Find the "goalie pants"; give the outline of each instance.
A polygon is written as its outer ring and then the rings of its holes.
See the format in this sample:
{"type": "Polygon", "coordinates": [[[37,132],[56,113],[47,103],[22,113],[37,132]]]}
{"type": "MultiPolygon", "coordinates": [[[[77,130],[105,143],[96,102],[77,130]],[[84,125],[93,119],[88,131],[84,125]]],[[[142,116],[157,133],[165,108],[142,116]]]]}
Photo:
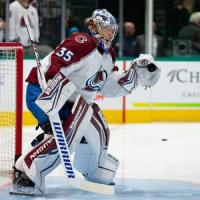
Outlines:
{"type": "MultiPolygon", "coordinates": [[[[28,108],[36,119],[37,119],[39,125],[41,125],[47,123],[49,120],[47,115],[35,102],[38,97],[41,93],[42,91],[39,85],[37,84],[35,84],[29,83],[27,87],[26,94],[26,103],[28,108]]],[[[62,121],[66,120],[66,119],[71,113],[71,106],[68,106],[66,103],[59,112],[60,118],[62,121]]]]}

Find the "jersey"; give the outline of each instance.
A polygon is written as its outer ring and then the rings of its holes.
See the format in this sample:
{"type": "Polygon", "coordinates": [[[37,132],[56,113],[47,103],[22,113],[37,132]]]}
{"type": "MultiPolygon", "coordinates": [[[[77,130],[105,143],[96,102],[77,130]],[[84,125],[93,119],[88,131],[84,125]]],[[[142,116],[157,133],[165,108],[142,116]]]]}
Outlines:
{"type": "Polygon", "coordinates": [[[30,23],[31,30],[33,34],[34,38],[34,39],[37,43],[39,40],[39,19],[37,11],[31,4],[26,8],[24,7],[16,0],[17,1],[12,2],[9,7],[10,16],[9,21],[9,41],[19,41],[24,47],[29,46],[31,45],[29,41],[29,37],[25,24],[23,17],[23,13],[27,13],[30,23]]]}
{"type": "MultiPolygon", "coordinates": [[[[115,71],[114,63],[115,59],[114,53],[112,47],[108,53],[106,53],[99,48],[98,47],[96,41],[93,37],[87,34],[83,33],[74,33],[71,37],[67,38],[51,53],[44,58],[41,62],[45,75],[46,81],[47,81],[53,78],[57,72],[61,71],[63,74],[77,86],[77,90],[71,98],[71,101],[74,101],[77,95],[81,94],[86,100],[89,104],[93,100],[98,92],[104,91],[104,96],[106,96],[115,93],[115,94],[111,96],[116,96],[116,94],[120,94],[121,92],[119,92],[121,87],[117,82],[120,77],[111,78],[115,71]],[[109,86],[105,87],[107,83],[109,86]],[[116,88],[118,90],[116,93],[116,88]]],[[[37,69],[35,66],[31,71],[26,81],[32,83],[38,84],[37,73],[37,69]]],[[[123,88],[122,94],[127,93],[123,88]]]]}

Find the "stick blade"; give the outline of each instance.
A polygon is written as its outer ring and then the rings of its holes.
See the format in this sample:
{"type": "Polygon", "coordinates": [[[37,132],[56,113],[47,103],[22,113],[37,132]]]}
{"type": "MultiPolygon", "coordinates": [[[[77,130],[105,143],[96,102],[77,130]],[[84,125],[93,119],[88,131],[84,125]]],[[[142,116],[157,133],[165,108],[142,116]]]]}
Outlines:
{"type": "Polygon", "coordinates": [[[115,189],[114,185],[109,185],[97,183],[92,182],[84,180],[78,179],[74,181],[72,181],[72,185],[77,188],[90,192],[106,195],[114,195],[115,191],[115,189]]]}

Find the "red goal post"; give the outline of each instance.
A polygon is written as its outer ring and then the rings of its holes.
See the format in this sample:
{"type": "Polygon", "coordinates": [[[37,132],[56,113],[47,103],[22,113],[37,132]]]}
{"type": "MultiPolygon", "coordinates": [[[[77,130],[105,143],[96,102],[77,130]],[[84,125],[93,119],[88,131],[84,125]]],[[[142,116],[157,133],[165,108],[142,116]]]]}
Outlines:
{"type": "Polygon", "coordinates": [[[23,48],[20,43],[4,42],[0,44],[0,175],[6,175],[12,172],[14,163],[17,158],[21,155],[22,151],[22,120],[23,98],[23,48]]]}

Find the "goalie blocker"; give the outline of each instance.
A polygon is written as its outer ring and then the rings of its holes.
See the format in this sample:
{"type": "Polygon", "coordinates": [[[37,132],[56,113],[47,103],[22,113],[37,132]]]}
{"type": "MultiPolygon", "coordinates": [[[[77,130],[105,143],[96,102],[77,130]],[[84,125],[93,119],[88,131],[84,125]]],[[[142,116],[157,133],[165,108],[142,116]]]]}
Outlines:
{"type": "MultiPolygon", "coordinates": [[[[110,134],[109,129],[101,111],[96,104],[90,105],[86,102],[82,96],[79,96],[73,106],[72,113],[62,124],[64,132],[69,148],[71,154],[75,151],[74,166],[80,173],[82,173],[86,180],[93,182],[104,184],[112,185],[114,177],[119,165],[119,161],[107,152],[110,134]]],[[[13,186],[12,193],[23,193],[36,194],[45,191],[45,177],[61,163],[61,161],[54,137],[51,132],[45,132],[35,138],[30,149],[23,155],[19,158],[15,165],[16,169],[23,173],[33,184],[29,187],[25,187],[22,185],[17,185],[16,181],[13,182],[13,186]]],[[[58,112],[76,88],[76,86],[60,72],[59,72],[37,100],[37,103],[47,114],[53,110],[58,112]],[[53,96],[55,98],[49,98],[53,96]]],[[[70,162],[68,162],[70,155],[66,155],[66,161],[65,166],[68,170],[67,175],[72,177],[74,176],[73,171],[73,167],[70,162]]],[[[62,144],[62,139],[60,138],[62,144]]]]}

